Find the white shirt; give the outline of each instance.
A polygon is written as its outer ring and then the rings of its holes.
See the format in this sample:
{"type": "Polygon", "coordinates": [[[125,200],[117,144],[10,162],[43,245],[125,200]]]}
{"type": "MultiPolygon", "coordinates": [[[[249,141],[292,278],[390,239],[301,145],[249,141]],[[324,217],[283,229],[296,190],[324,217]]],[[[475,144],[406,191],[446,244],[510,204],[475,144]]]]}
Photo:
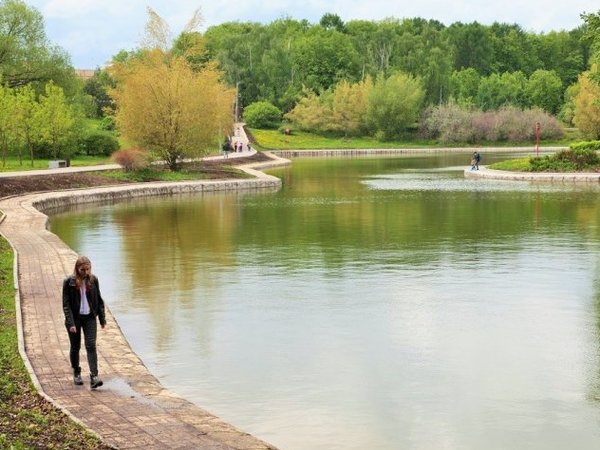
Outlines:
{"type": "Polygon", "coordinates": [[[84,282],[80,287],[81,300],[80,305],[80,312],[79,310],[80,315],[89,315],[90,313],[90,309],[86,294],[86,287],[84,282]]]}

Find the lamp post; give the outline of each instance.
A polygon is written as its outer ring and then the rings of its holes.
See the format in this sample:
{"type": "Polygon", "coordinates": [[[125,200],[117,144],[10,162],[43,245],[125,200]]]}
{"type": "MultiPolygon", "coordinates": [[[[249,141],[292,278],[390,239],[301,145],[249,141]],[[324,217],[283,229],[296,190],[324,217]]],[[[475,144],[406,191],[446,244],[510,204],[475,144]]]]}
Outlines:
{"type": "Polygon", "coordinates": [[[238,122],[239,122],[240,117],[239,116],[240,111],[239,98],[239,84],[240,84],[239,80],[236,84],[235,104],[235,121],[238,122]]]}
{"type": "Polygon", "coordinates": [[[539,148],[541,131],[541,127],[540,122],[536,122],[535,126],[536,146],[536,157],[539,157],[539,148]]]}

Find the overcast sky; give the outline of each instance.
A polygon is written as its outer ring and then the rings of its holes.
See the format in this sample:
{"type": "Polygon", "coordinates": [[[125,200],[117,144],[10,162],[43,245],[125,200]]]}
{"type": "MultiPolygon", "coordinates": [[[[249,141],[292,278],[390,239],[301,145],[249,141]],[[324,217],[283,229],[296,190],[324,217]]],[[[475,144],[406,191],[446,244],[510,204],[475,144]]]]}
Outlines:
{"type": "Polygon", "coordinates": [[[167,21],[175,35],[180,32],[195,10],[200,8],[204,19],[203,31],[209,26],[231,21],[268,23],[278,18],[287,17],[317,23],[322,15],[328,12],[337,14],[345,21],[356,19],[379,20],[389,17],[435,19],[447,25],[457,21],[468,23],[475,21],[488,25],[494,22],[517,23],[526,31],[539,32],[570,30],[582,24],[581,12],[598,12],[600,8],[599,0],[507,0],[491,2],[484,0],[247,0],[226,1],[216,0],[201,2],[192,0],[25,0],[27,4],[38,9],[44,15],[48,39],[70,53],[73,65],[77,68],[95,68],[103,65],[121,49],[131,50],[138,47],[147,18],[146,6],[150,6],[167,21]]]}

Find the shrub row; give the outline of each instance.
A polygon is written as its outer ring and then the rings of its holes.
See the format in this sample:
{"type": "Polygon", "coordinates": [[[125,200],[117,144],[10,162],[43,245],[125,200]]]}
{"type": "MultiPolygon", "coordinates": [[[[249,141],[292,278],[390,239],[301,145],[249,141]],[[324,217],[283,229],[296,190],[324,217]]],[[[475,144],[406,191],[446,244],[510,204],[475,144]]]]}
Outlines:
{"type": "Polygon", "coordinates": [[[464,142],[468,143],[489,142],[522,142],[535,140],[536,123],[540,124],[541,139],[558,139],[564,135],[564,130],[559,121],[541,109],[522,110],[514,107],[506,107],[496,111],[489,111],[485,112],[475,109],[466,109],[455,104],[449,104],[427,109],[420,121],[419,133],[421,137],[428,139],[435,139],[443,143],[455,143],[464,142]]]}
{"type": "Polygon", "coordinates": [[[600,150],[600,142],[599,140],[595,140],[593,141],[587,141],[576,143],[571,144],[570,147],[571,150],[596,150],[594,151],[600,150]]]}
{"type": "Polygon", "coordinates": [[[555,154],[547,156],[530,158],[530,171],[535,172],[544,172],[548,171],[557,172],[568,172],[588,170],[595,170],[600,163],[600,158],[595,149],[570,149],[560,151],[555,154]]]}
{"type": "MultiPolygon", "coordinates": [[[[77,136],[74,142],[72,141],[69,145],[70,151],[64,153],[68,155],[81,154],[99,156],[109,156],[120,148],[120,144],[113,132],[97,130],[99,131],[90,131],[84,134],[77,136]]],[[[42,158],[51,158],[53,154],[52,149],[47,144],[39,143],[34,146],[34,156],[42,158]]]]}

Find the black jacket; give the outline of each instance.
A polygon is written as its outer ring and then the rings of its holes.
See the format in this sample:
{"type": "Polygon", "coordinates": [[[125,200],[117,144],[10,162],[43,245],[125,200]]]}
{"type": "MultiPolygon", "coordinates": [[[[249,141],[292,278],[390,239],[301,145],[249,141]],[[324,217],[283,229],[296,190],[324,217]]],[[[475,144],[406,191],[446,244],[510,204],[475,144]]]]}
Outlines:
{"type": "MultiPolygon", "coordinates": [[[[65,317],[65,325],[69,328],[76,325],[78,321],[80,308],[81,298],[80,290],[76,285],[76,279],[72,274],[63,281],[63,309],[65,317]]],[[[99,319],[99,322],[103,327],[106,323],[104,302],[101,295],[98,280],[95,276],[91,276],[89,289],[86,294],[90,308],[91,314],[99,319]]]]}

